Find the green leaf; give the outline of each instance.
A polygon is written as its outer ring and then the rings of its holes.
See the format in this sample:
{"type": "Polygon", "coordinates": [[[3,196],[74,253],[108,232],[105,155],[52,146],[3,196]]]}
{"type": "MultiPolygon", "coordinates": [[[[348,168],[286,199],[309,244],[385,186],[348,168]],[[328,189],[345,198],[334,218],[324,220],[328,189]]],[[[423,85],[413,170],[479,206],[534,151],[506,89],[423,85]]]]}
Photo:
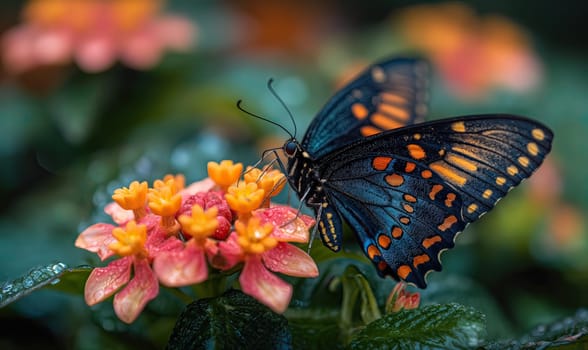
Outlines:
{"type": "Polygon", "coordinates": [[[489,350],[500,349],[510,349],[514,350],[521,349],[584,349],[588,348],[588,309],[579,309],[574,316],[565,318],[551,324],[538,326],[526,335],[517,340],[513,340],[487,344],[484,348],[489,350]]]}
{"type": "Polygon", "coordinates": [[[197,348],[218,349],[290,349],[292,340],[287,321],[282,315],[275,314],[268,308],[249,296],[237,290],[230,290],[220,297],[203,299],[190,303],[180,316],[177,322],[167,345],[167,349],[193,349],[197,348]]]}
{"type": "Polygon", "coordinates": [[[453,303],[452,304],[432,305],[413,310],[404,310],[398,313],[389,314],[380,319],[373,322],[355,335],[350,344],[350,349],[428,349],[433,348],[466,349],[478,346],[482,343],[486,334],[485,316],[474,309],[453,303]]]}
{"type": "Polygon", "coordinates": [[[369,323],[380,318],[381,314],[378,308],[377,302],[369,283],[366,278],[357,267],[353,265],[349,265],[341,278],[341,282],[343,287],[342,317],[341,322],[343,327],[350,327],[353,323],[353,310],[356,308],[358,299],[362,302],[359,306],[359,312],[364,323],[369,323]]]}
{"type": "Polygon", "coordinates": [[[39,289],[47,286],[51,286],[55,289],[69,292],[80,293],[83,288],[85,280],[91,270],[91,267],[82,266],[74,268],[68,268],[66,264],[61,263],[54,263],[31,269],[26,274],[11,281],[6,281],[0,284],[0,308],[5,306],[39,289]],[[63,285],[57,287],[57,285],[63,281],[63,285]]]}
{"type": "Polygon", "coordinates": [[[288,312],[288,324],[292,334],[294,349],[344,349],[342,331],[339,325],[339,314],[320,312],[295,312],[295,316],[288,312]]]}

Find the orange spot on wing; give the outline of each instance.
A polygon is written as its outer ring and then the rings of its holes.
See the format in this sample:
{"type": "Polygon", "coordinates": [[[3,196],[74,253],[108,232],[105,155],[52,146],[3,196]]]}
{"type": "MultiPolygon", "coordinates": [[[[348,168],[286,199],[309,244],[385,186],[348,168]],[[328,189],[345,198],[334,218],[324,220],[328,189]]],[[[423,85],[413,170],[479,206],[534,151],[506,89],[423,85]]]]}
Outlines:
{"type": "Polygon", "coordinates": [[[413,196],[409,194],[404,194],[403,196],[404,200],[407,200],[405,201],[415,203],[417,201],[416,197],[413,196]]]}
{"type": "Polygon", "coordinates": [[[434,236],[427,238],[422,241],[422,246],[426,249],[430,248],[433,245],[442,241],[442,237],[438,235],[434,235],[434,236]]]}
{"type": "Polygon", "coordinates": [[[411,268],[407,265],[401,265],[397,270],[397,274],[401,279],[405,280],[412,271],[411,268]]]}
{"type": "Polygon", "coordinates": [[[390,247],[391,241],[390,237],[384,234],[380,234],[378,237],[378,245],[384,249],[388,249],[390,247]]]}
{"type": "Polygon", "coordinates": [[[465,132],[466,128],[465,129],[465,125],[463,121],[459,121],[461,122],[454,122],[451,126],[452,130],[456,132],[461,132],[459,133],[465,132]]]}
{"type": "Polygon", "coordinates": [[[407,162],[405,167],[405,171],[408,173],[412,172],[416,168],[416,164],[411,162],[407,162]]]}
{"type": "Polygon", "coordinates": [[[429,198],[432,200],[435,200],[435,197],[439,191],[440,192],[443,188],[443,186],[438,184],[434,184],[436,185],[433,185],[429,194],[429,198]]]}
{"type": "Polygon", "coordinates": [[[457,185],[461,187],[466,183],[467,179],[459,174],[454,170],[450,168],[444,163],[441,161],[430,163],[429,167],[447,181],[457,185]]]}
{"type": "Polygon", "coordinates": [[[388,266],[386,262],[383,260],[378,263],[377,267],[380,271],[384,271],[386,270],[388,266]]]}
{"type": "Polygon", "coordinates": [[[454,215],[449,215],[449,216],[445,218],[443,222],[438,226],[438,229],[442,231],[445,231],[450,228],[454,224],[458,221],[457,217],[454,215]]]}
{"type": "Polygon", "coordinates": [[[406,109],[402,108],[392,105],[384,103],[381,103],[378,107],[378,111],[385,114],[392,116],[403,121],[404,121],[408,120],[410,116],[408,111],[406,109]]]}
{"type": "Polygon", "coordinates": [[[445,204],[447,207],[451,207],[456,197],[456,194],[454,193],[448,193],[446,197],[445,204]]]}
{"type": "Polygon", "coordinates": [[[363,126],[362,128],[361,126],[360,132],[364,137],[371,136],[379,133],[383,131],[382,130],[374,127],[372,126],[363,126]]]}
{"type": "Polygon", "coordinates": [[[414,159],[418,159],[416,160],[422,159],[426,157],[426,153],[422,147],[416,144],[410,144],[407,146],[409,153],[409,155],[414,159]]]}
{"type": "Polygon", "coordinates": [[[404,179],[401,175],[397,174],[393,173],[395,174],[388,175],[385,177],[385,181],[390,185],[396,187],[402,185],[404,181],[404,179]]]}
{"type": "Polygon", "coordinates": [[[406,224],[405,225],[410,223],[410,218],[408,217],[400,217],[399,220],[402,224],[406,224]]]}
{"type": "Polygon", "coordinates": [[[381,128],[387,130],[399,128],[404,126],[405,125],[385,115],[378,113],[374,113],[370,119],[372,123],[381,128]]]}
{"type": "Polygon", "coordinates": [[[400,95],[394,93],[388,92],[384,92],[380,94],[381,97],[385,102],[399,104],[405,104],[408,102],[406,98],[400,95]]]}
{"type": "Polygon", "coordinates": [[[414,212],[414,208],[411,206],[407,204],[404,204],[403,207],[405,211],[409,213],[413,213],[414,212]]]}
{"type": "Polygon", "coordinates": [[[422,178],[427,179],[428,179],[432,177],[432,172],[430,170],[426,169],[421,172],[421,174],[422,178]]]}
{"type": "Polygon", "coordinates": [[[399,227],[398,226],[394,226],[392,229],[391,233],[393,238],[397,239],[401,238],[403,234],[403,230],[399,227]]]}
{"type": "Polygon", "coordinates": [[[381,254],[379,250],[375,245],[371,244],[372,245],[369,245],[367,250],[368,256],[373,261],[376,256],[380,256],[381,254]]]}
{"type": "Polygon", "coordinates": [[[462,157],[449,153],[448,155],[447,153],[446,161],[463,169],[467,171],[468,171],[472,172],[477,170],[477,168],[476,164],[462,157]]]}
{"type": "Polygon", "coordinates": [[[385,170],[388,166],[392,159],[391,157],[375,157],[372,162],[372,167],[376,170],[381,171],[385,170]]]}
{"type": "Polygon", "coordinates": [[[354,103],[351,107],[352,115],[353,113],[354,117],[360,120],[364,119],[368,116],[369,112],[367,108],[363,104],[359,103],[354,103]]]}
{"type": "Polygon", "coordinates": [[[419,265],[426,263],[430,261],[430,257],[426,254],[422,254],[422,255],[415,256],[413,259],[413,264],[416,269],[419,265]]]}

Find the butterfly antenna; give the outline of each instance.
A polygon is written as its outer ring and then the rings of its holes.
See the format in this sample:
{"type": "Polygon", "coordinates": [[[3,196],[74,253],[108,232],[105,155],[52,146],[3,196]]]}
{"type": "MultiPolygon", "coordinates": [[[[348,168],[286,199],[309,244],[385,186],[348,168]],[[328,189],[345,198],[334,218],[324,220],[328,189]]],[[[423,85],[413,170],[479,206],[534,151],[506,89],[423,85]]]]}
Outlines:
{"type": "Polygon", "coordinates": [[[280,96],[278,95],[273,86],[273,78],[270,78],[267,84],[268,88],[272,94],[280,103],[284,108],[288,114],[292,122],[294,129],[293,138],[295,138],[297,133],[297,126],[294,118],[291,112],[286,104],[280,96]]]}
{"type": "Polygon", "coordinates": [[[245,109],[241,106],[242,100],[238,100],[236,105],[238,109],[250,116],[264,121],[279,127],[280,128],[284,131],[292,138],[295,136],[291,133],[284,127],[278,123],[275,122],[268,119],[255,114],[245,109]]]}

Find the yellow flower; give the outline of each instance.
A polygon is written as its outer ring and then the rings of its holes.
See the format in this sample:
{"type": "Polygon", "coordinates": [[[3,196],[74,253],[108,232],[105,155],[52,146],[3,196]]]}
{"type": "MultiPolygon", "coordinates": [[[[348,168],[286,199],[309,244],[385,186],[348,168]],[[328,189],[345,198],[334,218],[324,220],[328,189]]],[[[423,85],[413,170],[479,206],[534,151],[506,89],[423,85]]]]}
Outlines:
{"type": "Polygon", "coordinates": [[[213,162],[209,162],[207,167],[209,176],[222,190],[226,192],[227,188],[237,182],[242,172],[243,168],[242,163],[238,163],[234,164],[232,160],[224,160],[219,163],[213,162]]]}
{"type": "Polygon", "coordinates": [[[237,241],[238,243],[246,254],[253,254],[257,255],[274,248],[278,245],[278,241],[270,235],[273,231],[273,225],[269,223],[262,225],[260,219],[256,217],[253,217],[245,223],[240,220],[235,221],[235,228],[238,236],[237,241]]]}
{"type": "Polygon", "coordinates": [[[147,257],[147,251],[145,247],[145,243],[147,238],[147,233],[146,226],[141,224],[137,225],[135,221],[131,220],[126,225],[125,229],[118,227],[113,229],[112,234],[116,240],[107,247],[120,256],[124,256],[137,255],[141,257],[147,257]]]}
{"type": "Polygon", "coordinates": [[[276,169],[272,169],[266,168],[263,170],[256,168],[248,167],[247,171],[244,175],[244,179],[246,183],[256,183],[259,188],[263,189],[268,196],[268,205],[269,203],[269,197],[273,197],[277,195],[284,187],[286,182],[285,177],[283,173],[276,169]]]}
{"type": "Polygon", "coordinates": [[[191,216],[185,215],[180,216],[178,219],[182,227],[183,232],[193,237],[198,241],[204,240],[213,234],[218,226],[218,221],[217,219],[218,211],[217,207],[212,207],[204,211],[200,205],[193,205],[191,212],[191,216]]]}
{"type": "Polygon", "coordinates": [[[245,215],[249,214],[254,210],[260,207],[265,197],[265,190],[258,188],[257,183],[241,183],[228,188],[228,191],[225,195],[226,200],[230,208],[235,211],[240,215],[245,215]]]}
{"type": "Polygon", "coordinates": [[[124,187],[115,190],[112,199],[122,208],[126,210],[133,210],[136,220],[138,220],[146,215],[145,207],[148,188],[147,182],[143,182],[133,181],[128,188],[124,187]]]}

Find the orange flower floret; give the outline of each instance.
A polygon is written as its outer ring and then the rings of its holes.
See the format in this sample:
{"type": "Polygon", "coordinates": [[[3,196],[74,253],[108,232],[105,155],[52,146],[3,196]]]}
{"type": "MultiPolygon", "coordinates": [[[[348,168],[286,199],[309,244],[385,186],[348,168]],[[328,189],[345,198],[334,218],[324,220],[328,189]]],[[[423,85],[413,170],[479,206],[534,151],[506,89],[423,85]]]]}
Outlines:
{"type": "Polygon", "coordinates": [[[115,20],[119,27],[124,30],[130,30],[134,29],[156,14],[160,10],[162,0],[141,1],[131,0],[117,0],[112,3],[115,20]]]}
{"type": "Polygon", "coordinates": [[[235,221],[235,228],[238,236],[237,238],[237,242],[241,247],[245,254],[252,254],[256,255],[261,254],[276,247],[278,242],[271,234],[274,228],[272,224],[268,223],[261,225],[261,220],[256,217],[252,217],[245,223],[240,220],[235,221]]]}
{"type": "Polygon", "coordinates": [[[286,182],[285,177],[283,173],[276,169],[272,169],[266,168],[263,170],[256,168],[248,167],[247,171],[244,175],[244,179],[246,183],[257,183],[258,187],[262,189],[267,193],[269,197],[273,197],[277,195],[284,187],[286,182]]]}
{"type": "Polygon", "coordinates": [[[164,184],[162,180],[157,180],[154,189],[149,190],[148,201],[149,207],[154,214],[161,216],[174,216],[181,207],[181,195],[176,191],[173,179],[164,184]]]}
{"type": "Polygon", "coordinates": [[[113,229],[112,233],[113,237],[117,240],[109,245],[108,248],[120,256],[125,256],[136,255],[140,257],[147,257],[147,251],[145,247],[145,243],[147,238],[147,230],[145,225],[141,224],[137,225],[135,220],[129,221],[124,229],[119,227],[113,229]]]}
{"type": "Polygon", "coordinates": [[[237,182],[243,170],[243,166],[242,163],[238,163],[234,164],[232,160],[224,160],[219,163],[213,162],[209,162],[207,166],[209,176],[225,193],[230,186],[237,182]]]}
{"type": "Polygon", "coordinates": [[[185,176],[182,174],[173,175],[171,174],[167,174],[163,179],[163,183],[168,183],[170,180],[173,181],[173,185],[176,193],[177,192],[178,192],[185,188],[185,176]]]}
{"type": "Polygon", "coordinates": [[[228,188],[228,193],[225,194],[226,200],[230,208],[241,215],[250,213],[261,206],[265,196],[265,191],[258,187],[256,183],[242,183],[235,185],[228,188]]]}
{"type": "Polygon", "coordinates": [[[133,210],[135,215],[135,219],[138,220],[146,215],[145,207],[148,188],[148,182],[143,182],[133,181],[128,188],[124,187],[115,190],[112,199],[122,208],[126,210],[133,210]]]}
{"type": "Polygon", "coordinates": [[[180,216],[179,219],[183,231],[191,236],[198,241],[202,241],[214,234],[218,226],[218,222],[217,218],[218,214],[218,207],[211,207],[205,211],[201,206],[196,204],[197,205],[192,206],[191,216],[185,215],[180,216]]]}

